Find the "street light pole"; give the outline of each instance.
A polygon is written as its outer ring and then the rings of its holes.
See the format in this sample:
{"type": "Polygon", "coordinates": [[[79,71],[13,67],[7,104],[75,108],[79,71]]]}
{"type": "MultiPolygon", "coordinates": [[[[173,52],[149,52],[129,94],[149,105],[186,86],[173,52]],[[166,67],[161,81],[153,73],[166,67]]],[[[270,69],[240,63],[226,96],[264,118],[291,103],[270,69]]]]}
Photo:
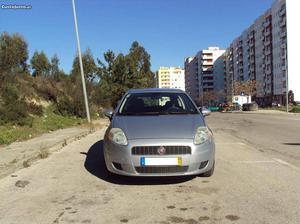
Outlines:
{"type": "Polygon", "coordinates": [[[82,85],[84,97],[85,106],[87,119],[89,123],[91,122],[90,117],[90,115],[88,101],[86,89],[86,85],[85,80],[83,66],[81,52],[79,37],[78,27],[77,22],[76,10],[75,5],[75,0],[72,0],[73,12],[74,17],[75,31],[76,29],[77,46],[78,54],[80,66],[81,76],[82,81],[82,85]]]}

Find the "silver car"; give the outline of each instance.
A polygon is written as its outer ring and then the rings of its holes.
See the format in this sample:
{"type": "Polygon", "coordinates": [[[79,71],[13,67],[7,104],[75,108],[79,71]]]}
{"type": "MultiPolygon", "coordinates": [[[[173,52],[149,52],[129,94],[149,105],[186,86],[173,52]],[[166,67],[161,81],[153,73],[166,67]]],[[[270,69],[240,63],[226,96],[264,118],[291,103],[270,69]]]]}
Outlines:
{"type": "Polygon", "coordinates": [[[114,112],[108,110],[105,114],[110,118],[111,122],[105,134],[104,141],[104,155],[106,166],[109,171],[120,175],[135,176],[166,176],[193,175],[210,176],[214,173],[215,157],[215,146],[212,133],[205,123],[203,116],[191,99],[185,92],[177,89],[138,89],[127,91],[116,108],[114,112]]]}

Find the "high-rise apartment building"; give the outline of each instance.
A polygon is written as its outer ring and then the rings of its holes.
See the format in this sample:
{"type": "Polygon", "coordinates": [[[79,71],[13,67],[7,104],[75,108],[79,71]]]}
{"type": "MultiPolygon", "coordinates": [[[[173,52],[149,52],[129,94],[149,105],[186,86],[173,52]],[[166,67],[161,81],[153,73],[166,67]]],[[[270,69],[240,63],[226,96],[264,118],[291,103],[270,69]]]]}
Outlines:
{"type": "MultiPolygon", "coordinates": [[[[219,47],[209,47],[208,49],[202,50],[197,53],[195,57],[189,57],[185,59],[185,68],[186,92],[196,101],[202,100],[198,98],[203,97],[204,93],[210,91],[216,93],[223,91],[224,87],[224,74],[223,55],[226,50],[220,50],[219,47]]],[[[214,101],[221,101],[221,99],[217,99],[214,101]]]]}
{"type": "Polygon", "coordinates": [[[197,55],[198,59],[198,63],[199,69],[198,67],[199,75],[199,91],[200,95],[207,91],[213,91],[216,93],[223,90],[224,86],[224,76],[223,55],[225,51],[226,50],[220,50],[219,47],[209,47],[208,49],[200,51],[197,55]]]}
{"type": "Polygon", "coordinates": [[[198,69],[198,59],[195,55],[195,57],[191,57],[185,58],[184,64],[185,74],[185,90],[191,97],[191,98],[195,100],[196,99],[199,97],[199,88],[198,69]]]}
{"type": "Polygon", "coordinates": [[[185,91],[185,74],[184,70],[179,67],[160,67],[157,73],[158,83],[158,87],[161,88],[173,88],[180,89],[184,91],[185,91]]]}
{"type": "Polygon", "coordinates": [[[255,100],[262,105],[269,105],[273,102],[284,104],[286,99],[286,94],[287,88],[294,93],[294,100],[300,100],[300,73],[297,64],[297,60],[300,49],[300,33],[298,31],[297,21],[300,21],[298,16],[300,8],[300,2],[292,0],[275,0],[270,8],[264,14],[257,18],[253,24],[249,27],[237,38],[233,41],[227,49],[224,55],[224,89],[228,99],[233,93],[233,82],[244,82],[248,80],[256,80],[255,100]]]}

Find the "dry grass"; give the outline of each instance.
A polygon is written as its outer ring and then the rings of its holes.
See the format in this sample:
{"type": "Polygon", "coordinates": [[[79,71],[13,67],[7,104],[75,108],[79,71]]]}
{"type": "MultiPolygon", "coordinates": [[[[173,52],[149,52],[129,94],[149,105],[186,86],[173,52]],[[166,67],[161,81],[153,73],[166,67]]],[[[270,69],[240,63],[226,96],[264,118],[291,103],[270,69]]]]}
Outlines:
{"type": "Polygon", "coordinates": [[[40,157],[38,158],[44,159],[48,157],[49,155],[49,153],[47,149],[41,149],[38,155],[40,157]]]}
{"type": "Polygon", "coordinates": [[[23,167],[26,168],[30,167],[30,163],[29,160],[27,160],[23,162],[23,167]]]}

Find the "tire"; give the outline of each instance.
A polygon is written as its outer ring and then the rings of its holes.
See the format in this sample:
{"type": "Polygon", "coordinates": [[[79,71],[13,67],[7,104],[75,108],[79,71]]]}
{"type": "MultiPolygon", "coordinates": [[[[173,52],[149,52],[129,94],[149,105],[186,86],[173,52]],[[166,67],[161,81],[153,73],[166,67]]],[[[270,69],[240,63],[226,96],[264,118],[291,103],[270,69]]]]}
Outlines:
{"type": "Polygon", "coordinates": [[[213,175],[215,166],[215,161],[211,169],[206,172],[199,175],[201,177],[211,177],[213,175]]]}

